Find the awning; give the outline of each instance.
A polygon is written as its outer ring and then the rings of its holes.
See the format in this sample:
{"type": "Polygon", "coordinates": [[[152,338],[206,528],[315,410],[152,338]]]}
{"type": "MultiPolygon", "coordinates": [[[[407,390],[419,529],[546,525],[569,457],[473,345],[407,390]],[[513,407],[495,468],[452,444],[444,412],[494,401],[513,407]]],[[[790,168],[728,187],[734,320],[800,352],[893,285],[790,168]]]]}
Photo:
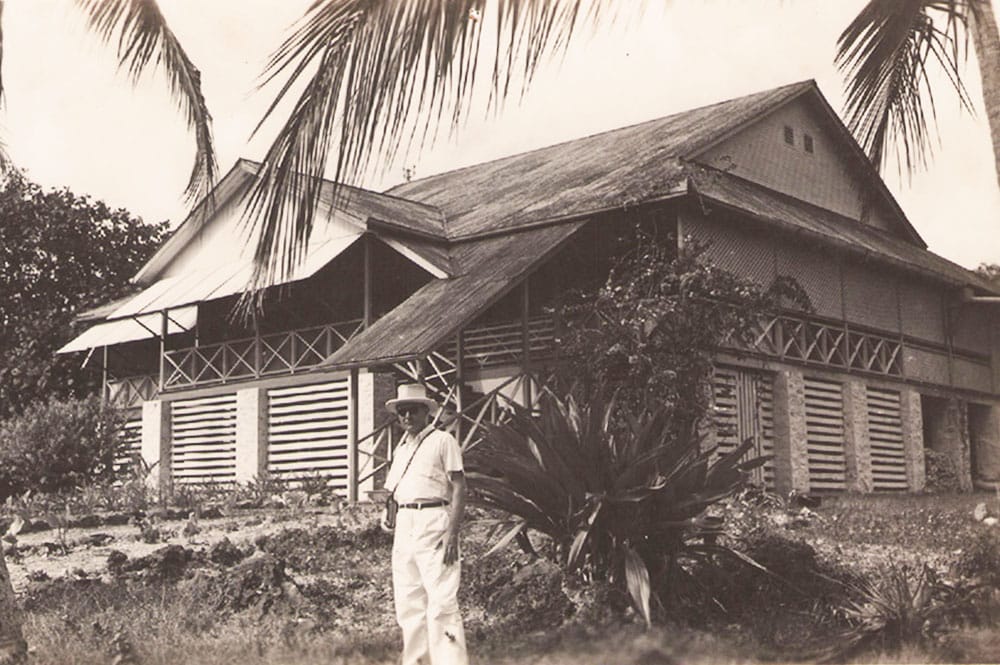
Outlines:
{"type": "MultiPolygon", "coordinates": [[[[132,317],[106,321],[91,327],[58,350],[57,353],[69,353],[109,345],[158,337],[162,328],[162,315],[159,311],[132,317]]],[[[167,316],[167,334],[174,334],[190,330],[197,323],[197,305],[192,305],[168,311],[167,316]]]]}
{"type": "Polygon", "coordinates": [[[406,300],[352,339],[317,368],[325,371],[397,362],[427,355],[470,323],[563,245],[585,223],[581,220],[488,239],[467,242],[453,250],[453,259],[466,273],[446,279],[435,279],[424,285],[406,300]]]}

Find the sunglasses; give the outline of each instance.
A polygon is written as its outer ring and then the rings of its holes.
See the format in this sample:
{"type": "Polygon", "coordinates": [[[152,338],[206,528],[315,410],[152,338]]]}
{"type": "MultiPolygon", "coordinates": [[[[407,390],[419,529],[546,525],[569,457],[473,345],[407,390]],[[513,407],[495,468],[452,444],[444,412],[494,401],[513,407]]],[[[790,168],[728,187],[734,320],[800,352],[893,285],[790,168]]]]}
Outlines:
{"type": "Polygon", "coordinates": [[[399,405],[396,410],[398,417],[404,417],[411,414],[415,415],[419,413],[424,407],[420,405],[399,405]]]}

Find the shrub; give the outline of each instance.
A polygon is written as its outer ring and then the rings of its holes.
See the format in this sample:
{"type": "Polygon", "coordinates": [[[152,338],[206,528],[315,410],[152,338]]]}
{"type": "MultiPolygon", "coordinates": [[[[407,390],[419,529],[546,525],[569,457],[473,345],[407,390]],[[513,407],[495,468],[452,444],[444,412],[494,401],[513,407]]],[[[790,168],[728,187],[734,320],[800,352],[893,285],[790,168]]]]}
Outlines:
{"type": "Polygon", "coordinates": [[[614,402],[607,404],[597,396],[581,407],[571,395],[563,399],[546,392],[540,401],[540,416],[516,406],[509,423],[490,425],[484,441],[471,449],[466,457],[472,500],[512,515],[511,526],[498,545],[523,536],[528,528],[548,535],[554,544],[550,557],[569,571],[580,571],[590,579],[606,579],[626,588],[648,624],[651,592],[679,560],[704,558],[728,550],[712,542],[720,533],[718,521],[704,515],[706,508],[735,491],[745,482],[749,470],[764,462],[764,457],[740,463],[752,440],[712,462],[713,450],[702,450],[697,436],[674,436],[671,419],[665,410],[629,417],[620,414],[627,426],[617,421],[614,402]]]}
{"type": "Polygon", "coordinates": [[[925,491],[943,493],[961,491],[960,483],[957,469],[951,457],[945,453],[928,448],[924,450],[925,458],[925,491]]]}
{"type": "Polygon", "coordinates": [[[78,487],[90,481],[110,479],[115,473],[115,459],[123,444],[121,433],[125,415],[116,408],[104,406],[96,396],[82,399],[62,401],[54,400],[32,405],[21,415],[0,423],[0,497],[20,495],[27,491],[56,492],[78,487]]]}

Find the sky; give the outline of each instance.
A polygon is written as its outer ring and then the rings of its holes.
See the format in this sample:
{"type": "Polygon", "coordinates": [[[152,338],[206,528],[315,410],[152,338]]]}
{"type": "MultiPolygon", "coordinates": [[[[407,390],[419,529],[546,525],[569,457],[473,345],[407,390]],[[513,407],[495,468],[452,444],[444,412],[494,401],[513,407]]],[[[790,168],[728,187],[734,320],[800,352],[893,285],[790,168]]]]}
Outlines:
{"type": "MultiPolygon", "coordinates": [[[[834,109],[843,109],[843,79],[833,65],[837,37],[866,2],[861,0],[646,0],[647,11],[598,32],[582,31],[563,57],[545,63],[524,98],[510,97],[498,113],[487,113],[484,105],[476,105],[456,134],[442,133],[434,145],[399,160],[360,184],[379,191],[403,180],[405,167],[420,177],[631,124],[804,79],[815,79],[834,109]]],[[[127,209],[146,220],[180,222],[186,213],[181,197],[194,159],[194,140],[169,95],[163,75],[151,74],[134,86],[116,68],[115,53],[87,31],[74,0],[6,0],[3,17],[3,79],[5,93],[0,132],[14,161],[40,184],[72,189],[127,209]]],[[[254,138],[250,138],[274,91],[256,89],[263,64],[312,0],[158,0],[165,17],[202,74],[203,91],[214,119],[214,135],[222,174],[240,158],[260,159],[278,128],[277,122],[266,123],[254,138]]],[[[962,112],[953,94],[939,91],[937,111],[940,141],[929,168],[910,177],[889,168],[885,181],[931,250],[971,269],[983,262],[1000,263],[1000,199],[974,56],[970,50],[964,78],[976,106],[974,115],[962,112]]]]}

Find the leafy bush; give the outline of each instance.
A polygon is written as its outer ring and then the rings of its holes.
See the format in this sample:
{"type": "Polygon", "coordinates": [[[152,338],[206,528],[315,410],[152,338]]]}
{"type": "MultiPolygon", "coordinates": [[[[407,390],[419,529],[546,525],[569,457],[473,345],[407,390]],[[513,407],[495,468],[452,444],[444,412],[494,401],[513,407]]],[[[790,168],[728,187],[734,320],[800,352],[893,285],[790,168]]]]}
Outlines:
{"type": "Polygon", "coordinates": [[[125,415],[116,408],[104,406],[96,396],[82,399],[62,401],[53,400],[29,406],[23,414],[0,423],[0,498],[23,494],[29,490],[40,492],[56,492],[78,487],[90,481],[108,479],[115,475],[114,461],[124,443],[121,434],[125,415]]]}
{"type": "Polygon", "coordinates": [[[680,252],[672,235],[662,241],[636,227],[633,238],[625,244],[632,249],[617,259],[603,286],[592,292],[579,293],[558,311],[562,324],[557,341],[568,361],[559,372],[570,384],[578,384],[586,395],[604,390],[605,386],[617,386],[619,402],[633,414],[645,409],[665,409],[678,434],[703,418],[710,398],[708,385],[719,346],[730,345],[745,349],[751,344],[761,319],[774,315],[785,305],[809,311],[812,307],[807,294],[795,280],[781,275],[767,290],[702,259],[707,246],[687,237],[680,252]]]}
{"type": "Polygon", "coordinates": [[[995,529],[984,528],[977,536],[973,537],[964,548],[955,566],[956,571],[961,575],[972,578],[977,578],[990,585],[1000,588],[1000,536],[995,529]]]}
{"type": "Polygon", "coordinates": [[[945,453],[928,448],[924,450],[925,458],[925,491],[942,493],[961,491],[959,476],[954,462],[950,456],[945,453]]]}
{"type": "Polygon", "coordinates": [[[517,406],[508,423],[490,426],[484,441],[467,452],[468,475],[473,501],[511,514],[509,529],[498,545],[522,537],[529,528],[547,535],[554,544],[550,557],[569,571],[580,571],[590,579],[606,579],[627,588],[643,617],[649,622],[651,593],[680,559],[702,558],[731,551],[713,543],[719,532],[719,521],[704,515],[707,507],[736,491],[745,481],[749,470],[764,462],[764,458],[739,462],[752,444],[751,440],[713,462],[713,451],[703,449],[695,436],[675,437],[665,409],[635,417],[625,416],[627,427],[616,424],[614,401],[607,405],[599,396],[580,406],[571,395],[563,399],[546,392],[540,402],[540,416],[517,406]]]}

